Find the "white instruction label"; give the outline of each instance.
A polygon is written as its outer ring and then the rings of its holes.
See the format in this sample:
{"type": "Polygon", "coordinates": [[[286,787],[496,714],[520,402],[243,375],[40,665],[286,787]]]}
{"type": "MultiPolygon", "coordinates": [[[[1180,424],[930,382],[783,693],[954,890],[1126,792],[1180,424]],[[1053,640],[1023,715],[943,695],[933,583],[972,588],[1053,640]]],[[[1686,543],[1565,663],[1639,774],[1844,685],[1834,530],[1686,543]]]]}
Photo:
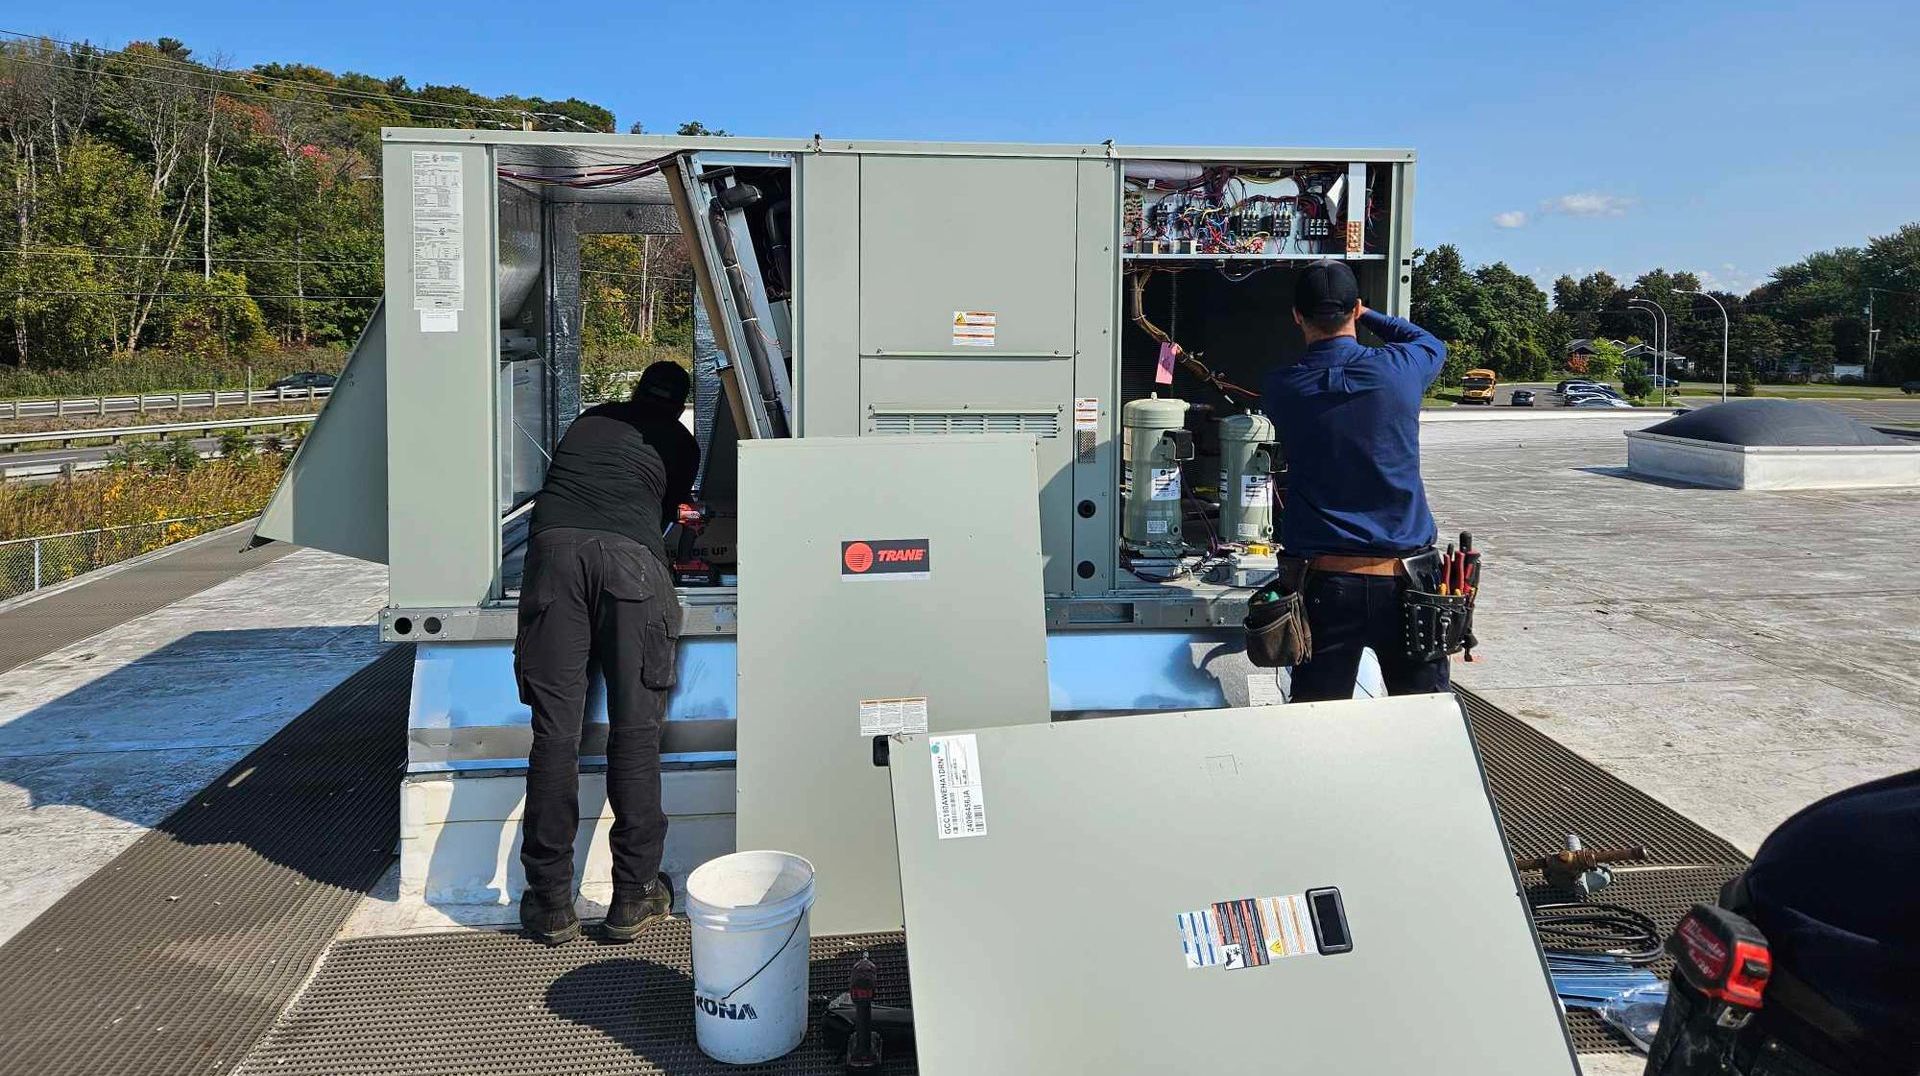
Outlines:
{"type": "Polygon", "coordinates": [[[980,836],[986,833],[984,802],[975,734],[961,734],[952,736],[932,737],[929,742],[934,783],[937,832],[940,839],[980,836]]]}
{"type": "Polygon", "coordinates": [[[953,311],[952,342],[953,346],[995,347],[998,316],[993,312],[972,311],[953,311]]]}
{"type": "Polygon", "coordinates": [[[1288,701],[1278,679],[1278,670],[1259,670],[1247,674],[1247,706],[1267,706],[1284,704],[1288,701]]]}
{"type": "Polygon", "coordinates": [[[1150,519],[1146,521],[1147,531],[1150,536],[1167,535],[1170,529],[1168,520],[1162,519],[1150,519]]]}
{"type": "Polygon", "coordinates": [[[458,332],[459,310],[455,309],[424,309],[418,311],[421,333],[458,332]]]}
{"type": "MultiPolygon", "coordinates": [[[[462,158],[458,152],[413,151],[411,155],[412,206],[411,265],[415,309],[419,311],[458,311],[464,308],[464,236],[462,158]]],[[[430,329],[428,319],[422,318],[422,332],[452,331],[436,321],[430,329]]]]}
{"type": "Polygon", "coordinates": [[[1269,487],[1270,481],[1269,476],[1262,474],[1243,474],[1239,501],[1243,507],[1258,507],[1270,504],[1269,487]]]}
{"type": "Polygon", "coordinates": [[[1179,500],[1181,496],[1181,480],[1179,467],[1173,468],[1153,468],[1150,472],[1150,499],[1156,501],[1179,500]]]}
{"type": "Polygon", "coordinates": [[[860,736],[865,737],[906,733],[924,733],[928,727],[928,699],[923,696],[885,699],[861,700],[858,705],[860,736]]]}

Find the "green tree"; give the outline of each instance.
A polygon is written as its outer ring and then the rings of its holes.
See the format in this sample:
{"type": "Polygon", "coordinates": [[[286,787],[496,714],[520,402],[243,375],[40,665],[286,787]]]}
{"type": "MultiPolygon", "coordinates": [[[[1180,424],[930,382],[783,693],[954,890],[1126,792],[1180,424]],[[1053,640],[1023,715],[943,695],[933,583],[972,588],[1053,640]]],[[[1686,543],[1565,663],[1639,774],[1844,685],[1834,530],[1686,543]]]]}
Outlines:
{"type": "Polygon", "coordinates": [[[1597,381],[1606,382],[1615,377],[1627,360],[1621,347],[1610,340],[1602,339],[1594,339],[1591,344],[1592,352],[1587,360],[1587,376],[1597,381]]]}
{"type": "Polygon", "coordinates": [[[1650,394],[1653,389],[1653,384],[1639,358],[1629,358],[1622,363],[1619,370],[1623,394],[1634,401],[1642,400],[1650,394]]]}

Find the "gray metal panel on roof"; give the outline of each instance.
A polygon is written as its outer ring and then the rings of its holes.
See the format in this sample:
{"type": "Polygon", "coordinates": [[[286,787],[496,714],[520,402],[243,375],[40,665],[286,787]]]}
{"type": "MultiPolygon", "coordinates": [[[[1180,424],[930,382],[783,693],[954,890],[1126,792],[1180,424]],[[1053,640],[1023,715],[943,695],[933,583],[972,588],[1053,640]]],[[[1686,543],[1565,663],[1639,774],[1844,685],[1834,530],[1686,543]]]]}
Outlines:
{"type": "Polygon", "coordinates": [[[808,857],[819,873],[812,925],[818,934],[898,929],[901,909],[886,773],[872,764],[870,738],[861,733],[862,700],[924,699],[927,727],[937,730],[1049,719],[1035,442],[1025,435],[744,440],[740,445],[738,681],[737,847],[780,849],[808,857]],[[927,540],[925,573],[843,576],[843,541],[927,540]]]}
{"type": "Polygon", "coordinates": [[[386,302],[378,303],[319,417],[302,442],[254,529],[254,540],[278,540],[378,563],[387,562],[388,532],[386,302]]]}
{"type": "Polygon", "coordinates": [[[939,838],[929,736],[904,737],[892,747],[891,766],[919,1060],[923,1073],[1339,1073],[1343,1076],[1577,1072],[1460,707],[1444,695],[1105,718],[974,730],[983,834],[939,838]],[[1327,886],[1339,888],[1352,943],[1350,953],[1285,955],[1251,968],[1188,967],[1176,917],[1224,902],[1291,895],[1327,886]]]}

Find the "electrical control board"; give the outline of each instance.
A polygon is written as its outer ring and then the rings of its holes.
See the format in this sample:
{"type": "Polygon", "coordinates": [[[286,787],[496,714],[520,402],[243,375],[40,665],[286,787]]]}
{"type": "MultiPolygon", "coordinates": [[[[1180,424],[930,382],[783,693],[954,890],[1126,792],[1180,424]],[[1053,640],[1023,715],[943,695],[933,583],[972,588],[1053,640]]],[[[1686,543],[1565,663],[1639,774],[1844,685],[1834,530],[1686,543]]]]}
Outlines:
{"type": "Polygon", "coordinates": [[[1368,254],[1369,225],[1376,210],[1365,169],[1330,163],[1293,165],[1169,162],[1128,162],[1124,176],[1122,250],[1127,257],[1307,259],[1368,254]]]}

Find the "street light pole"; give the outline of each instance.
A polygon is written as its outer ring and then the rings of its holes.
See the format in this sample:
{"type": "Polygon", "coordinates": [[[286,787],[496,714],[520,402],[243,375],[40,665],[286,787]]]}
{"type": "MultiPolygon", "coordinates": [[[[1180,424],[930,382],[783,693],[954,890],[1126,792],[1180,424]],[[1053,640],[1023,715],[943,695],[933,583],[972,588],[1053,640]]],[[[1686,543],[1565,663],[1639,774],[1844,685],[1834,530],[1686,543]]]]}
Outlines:
{"type": "Polygon", "coordinates": [[[1629,304],[1644,303],[1658,311],[1659,315],[1656,321],[1656,374],[1660,381],[1661,401],[1664,407],[1668,401],[1667,391],[1665,383],[1667,379],[1667,363],[1666,356],[1670,348],[1670,324],[1669,317],[1663,306],[1655,301],[1644,297],[1634,297],[1629,300],[1629,304]]]}
{"type": "Polygon", "coordinates": [[[1723,345],[1722,368],[1721,401],[1726,402],[1728,394],[1727,382],[1728,356],[1730,333],[1730,320],[1723,304],[1715,297],[1704,291],[1691,291],[1683,290],[1684,294],[1706,297],[1720,310],[1723,320],[1723,345]]]}
{"type": "Polygon", "coordinates": [[[1654,310],[1644,306],[1635,306],[1630,303],[1630,308],[1648,314],[1653,324],[1653,345],[1656,350],[1655,375],[1657,381],[1659,378],[1659,362],[1658,353],[1660,349],[1660,318],[1654,310]]]}

